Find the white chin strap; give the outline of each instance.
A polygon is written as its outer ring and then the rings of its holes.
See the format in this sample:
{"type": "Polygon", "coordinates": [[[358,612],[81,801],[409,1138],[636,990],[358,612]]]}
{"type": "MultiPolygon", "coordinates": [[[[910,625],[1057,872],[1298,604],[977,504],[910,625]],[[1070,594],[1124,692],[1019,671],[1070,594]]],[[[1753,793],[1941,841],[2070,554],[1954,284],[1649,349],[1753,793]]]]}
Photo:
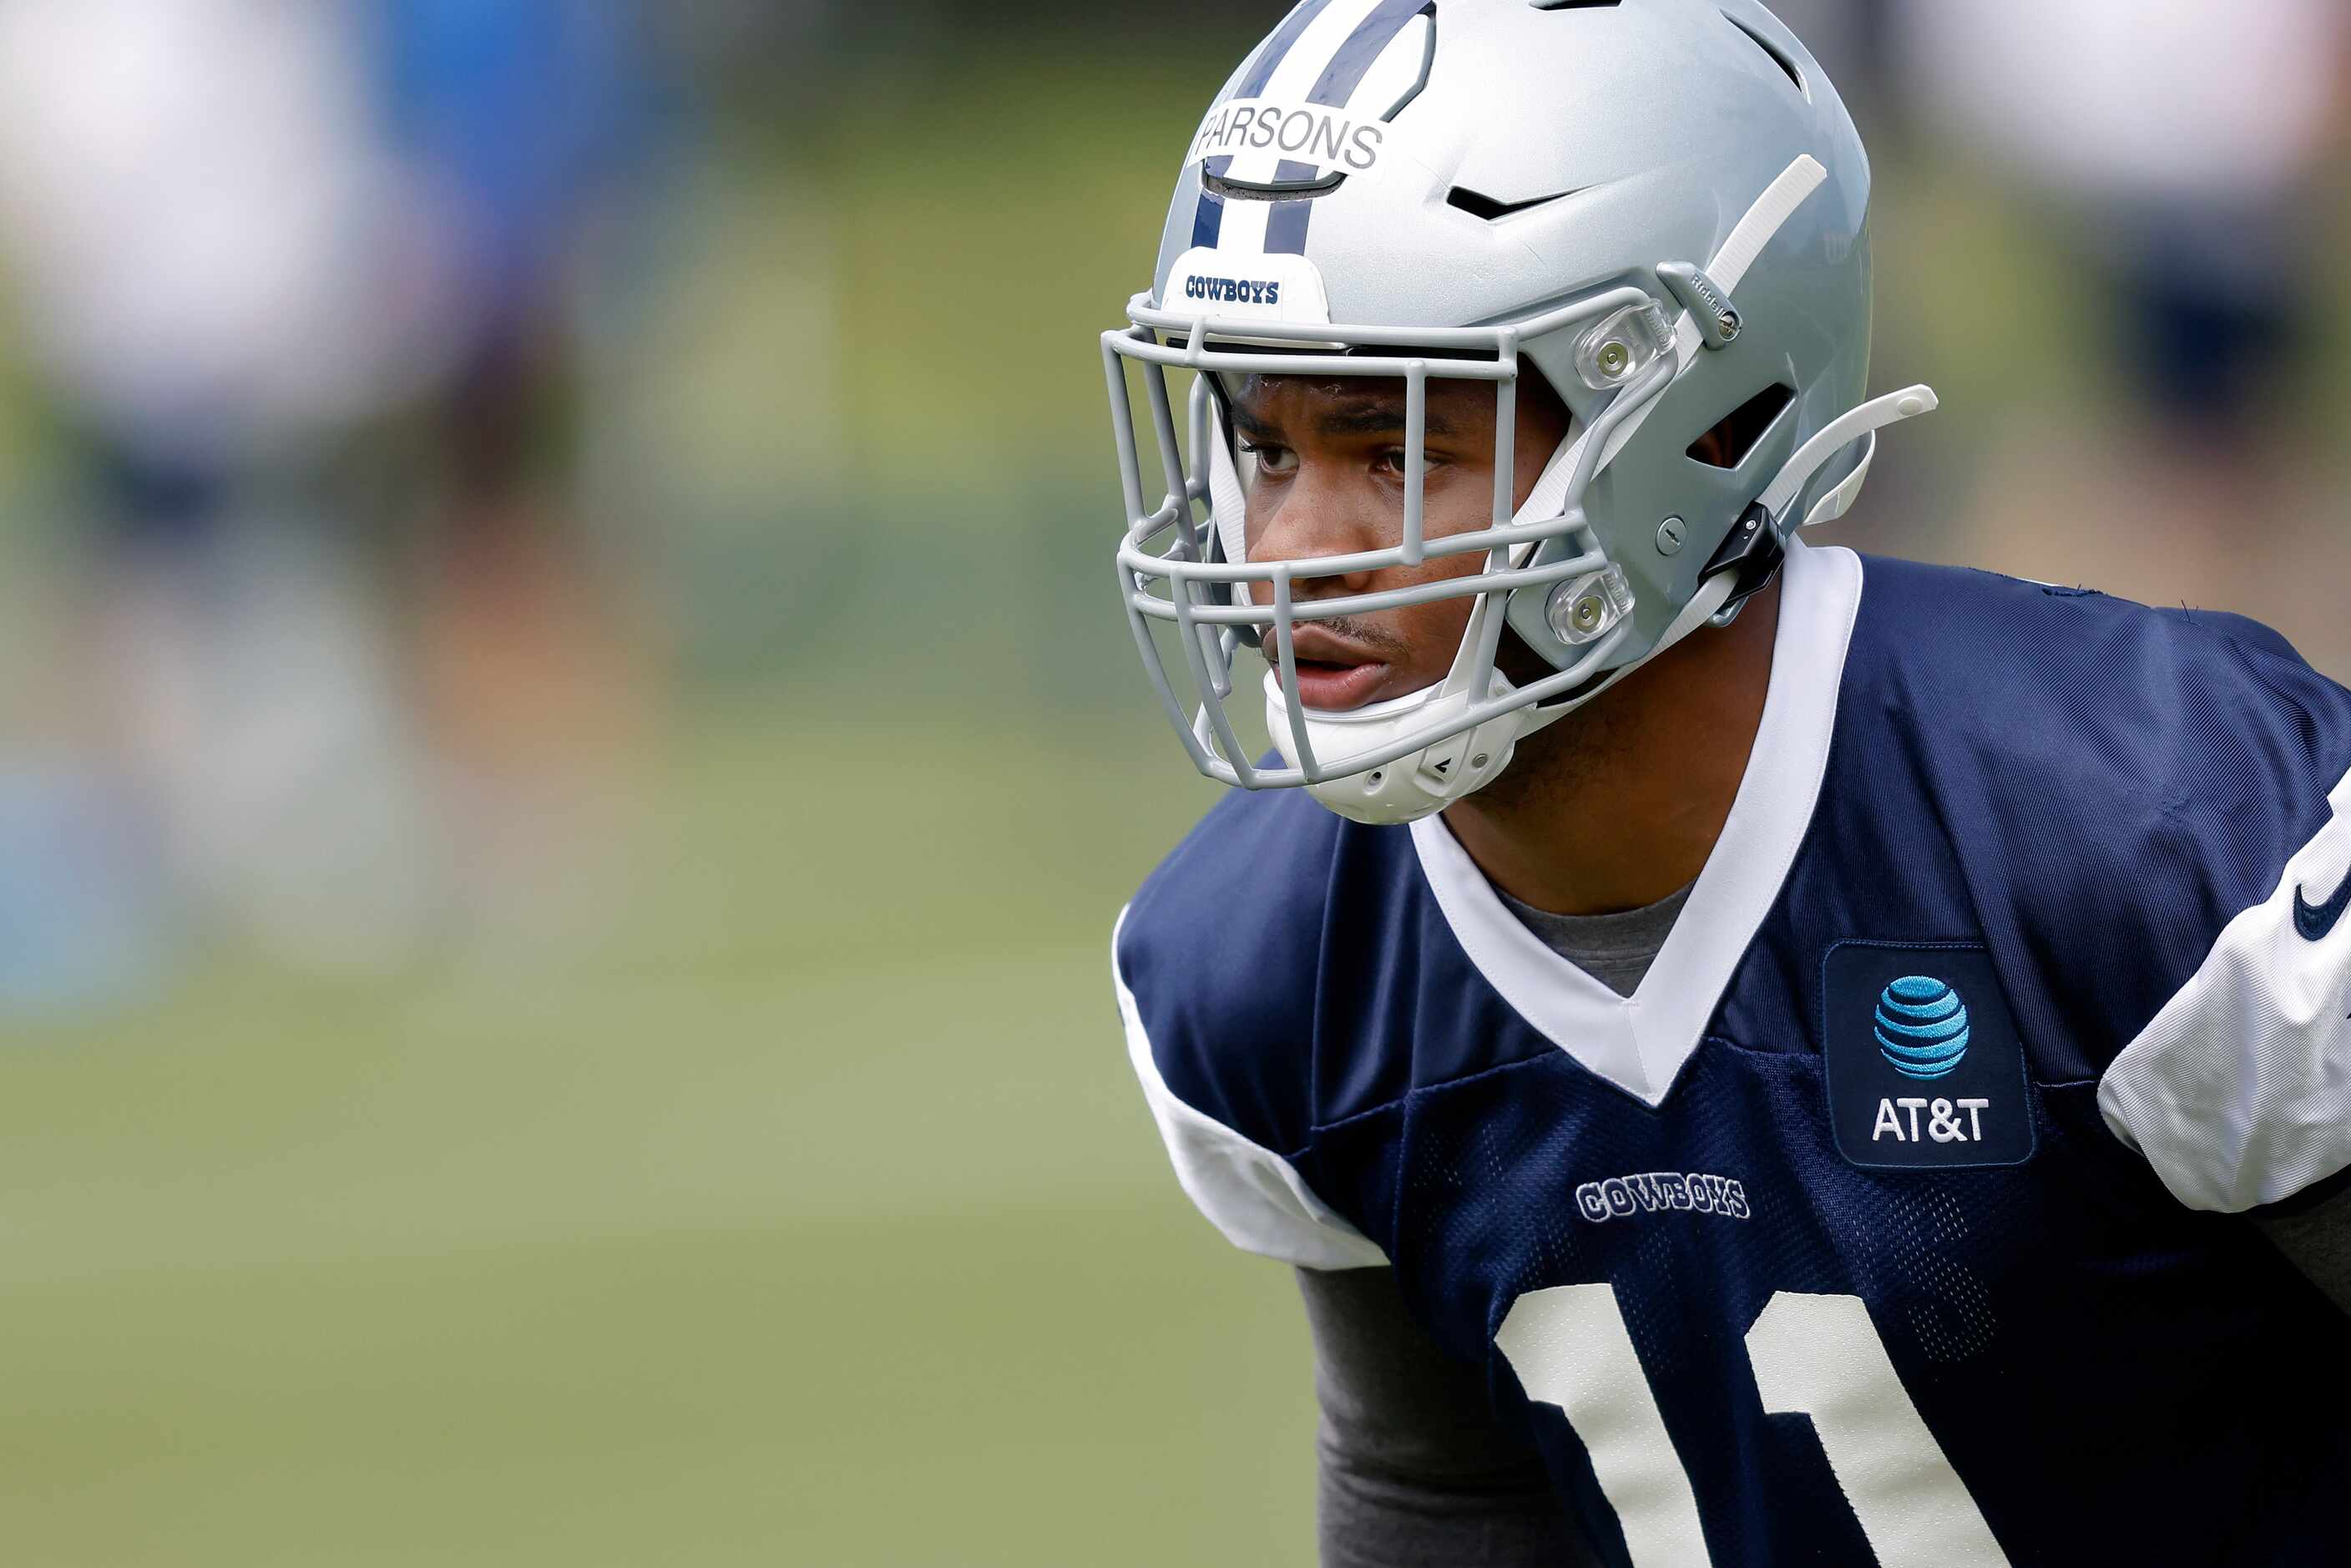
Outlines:
{"type": "MultiPolygon", "coordinates": [[[[1497,670],[1483,693],[1471,690],[1477,670],[1488,664],[1508,596],[1479,594],[1451,670],[1443,682],[1416,693],[1345,713],[1306,709],[1300,716],[1315,755],[1326,767],[1379,750],[1416,733],[1440,737],[1391,762],[1305,787],[1321,804],[1349,820],[1380,825],[1408,823],[1444,810],[1492,781],[1510,764],[1517,744],[1588,703],[1721,614],[1738,586],[1740,573],[1726,569],[1706,580],[1650,650],[1565,700],[1513,709],[1461,729],[1452,727],[1474,706],[1508,698],[1517,688],[1497,670]]],[[[1938,401],[1930,388],[1915,386],[1855,408],[1825,428],[1794,455],[1759,498],[1785,546],[1800,528],[1842,517],[1856,497],[1873,459],[1879,428],[1934,410],[1938,401]],[[1856,441],[1867,442],[1852,473],[1823,496],[1802,520],[1784,524],[1777,520],[1822,469],[1856,441]]],[[[1517,524],[1558,516],[1583,436],[1572,431],[1513,519],[1517,524]]],[[[1246,559],[1235,550],[1242,489],[1219,439],[1210,466],[1217,517],[1229,559],[1246,559]]],[[[1287,698],[1277,672],[1269,668],[1264,684],[1268,728],[1287,765],[1299,767],[1287,698]]]]}

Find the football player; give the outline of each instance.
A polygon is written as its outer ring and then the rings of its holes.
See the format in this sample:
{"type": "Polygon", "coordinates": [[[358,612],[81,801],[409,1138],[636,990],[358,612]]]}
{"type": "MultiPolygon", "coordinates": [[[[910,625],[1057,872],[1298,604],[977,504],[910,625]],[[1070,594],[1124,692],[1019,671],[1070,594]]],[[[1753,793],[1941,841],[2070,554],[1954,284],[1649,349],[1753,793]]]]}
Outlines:
{"type": "Polygon", "coordinates": [[[1850,506],[1886,426],[1935,406],[1925,387],[1869,400],[1869,164],[1838,94],[1802,44],[1755,0],[1304,0],[1240,66],[1189,142],[1152,287],[1104,342],[1127,511],[1119,587],[1155,688],[1196,766],[1238,788],[1166,858],[1120,919],[1113,964],[1133,1062],[1186,1192],[1234,1243],[1299,1268],[1317,1347],[1326,1563],[1887,1564],[2310,1563],[2345,1560],[2338,1519],[2351,1474],[2351,1358],[2340,1186],[2351,1152],[2351,696],[2252,622],[1803,545],[1800,530],[1850,506]],[[1263,708],[1274,754],[1243,743],[1234,695],[1263,708]]]}

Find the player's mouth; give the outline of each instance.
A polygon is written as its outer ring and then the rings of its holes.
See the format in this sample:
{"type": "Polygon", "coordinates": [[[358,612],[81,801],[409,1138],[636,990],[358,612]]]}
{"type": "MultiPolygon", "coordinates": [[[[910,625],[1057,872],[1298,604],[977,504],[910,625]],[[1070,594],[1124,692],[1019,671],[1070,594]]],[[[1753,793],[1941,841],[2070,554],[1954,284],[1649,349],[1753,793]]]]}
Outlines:
{"type": "Polygon", "coordinates": [[[1366,647],[1310,622],[1297,627],[1293,637],[1299,700],[1305,708],[1323,712],[1346,712],[1364,706],[1374,700],[1391,676],[1392,667],[1366,647]]]}

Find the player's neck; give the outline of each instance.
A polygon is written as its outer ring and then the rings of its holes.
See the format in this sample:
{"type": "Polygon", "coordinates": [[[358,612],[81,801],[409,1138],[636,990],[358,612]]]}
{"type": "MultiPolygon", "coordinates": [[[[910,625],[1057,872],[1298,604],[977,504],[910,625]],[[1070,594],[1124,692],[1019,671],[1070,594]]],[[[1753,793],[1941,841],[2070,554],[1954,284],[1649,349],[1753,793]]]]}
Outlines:
{"type": "Polygon", "coordinates": [[[1475,862],[1501,891],[1538,909],[1567,915],[1607,914],[1653,904],[1696,881],[1729,819],[1762,717],[1780,606],[1777,582],[1756,597],[1728,630],[1702,630],[1589,706],[1525,741],[1502,779],[1446,811],[1445,821],[1475,862]]]}

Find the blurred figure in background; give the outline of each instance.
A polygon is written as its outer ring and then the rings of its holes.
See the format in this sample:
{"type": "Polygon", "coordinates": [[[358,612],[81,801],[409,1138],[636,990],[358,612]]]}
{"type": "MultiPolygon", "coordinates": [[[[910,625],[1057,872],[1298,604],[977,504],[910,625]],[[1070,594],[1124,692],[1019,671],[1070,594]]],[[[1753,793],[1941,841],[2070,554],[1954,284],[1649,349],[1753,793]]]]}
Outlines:
{"type": "Polygon", "coordinates": [[[2090,395],[2125,398],[2125,425],[2102,452],[2076,420],[2047,438],[2024,436],[2005,478],[1980,498],[1991,549],[2013,569],[2058,570],[2091,558],[2107,565],[2092,585],[2162,599],[2194,582],[2211,603],[2274,602],[2285,553],[2250,549],[2335,523],[2312,488],[2317,425],[2301,392],[2331,314],[2325,297],[2338,284],[2325,249],[2331,155],[2343,131],[2346,55],[2351,37],[2339,0],[1978,0],[1963,5],[1908,0],[1897,11],[1897,47],[1927,137],[1977,147],[1999,163],[1999,180],[2025,191],[2067,255],[2066,309],[2087,313],[2114,371],[2090,395]],[[2085,535],[2070,542],[2036,536],[2029,518],[2050,514],[2081,518],[2085,535]]]}
{"type": "MultiPolygon", "coordinates": [[[[623,5],[402,0],[373,5],[0,0],[0,251],[74,475],[68,487],[94,525],[86,610],[68,612],[52,727],[78,758],[47,792],[73,803],[17,812],[78,897],[129,911],[177,903],[281,959],[326,969],[383,969],[413,957],[453,906],[505,928],[574,907],[567,868],[609,837],[619,754],[645,685],[615,619],[590,587],[570,511],[569,324],[595,226],[640,141],[648,58],[623,5]],[[379,535],[422,532],[421,660],[402,652],[379,535]],[[351,455],[389,440],[400,481],[371,484],[351,455]],[[143,847],[99,861],[56,849],[72,840],[143,847]],[[58,816],[105,821],[65,835],[58,816]]],[[[66,972],[70,927],[46,921],[66,972]]]]}
{"type": "Polygon", "coordinates": [[[611,308],[590,288],[598,248],[622,240],[655,121],[651,46],[637,6],[616,0],[386,0],[371,8],[373,50],[393,149],[420,194],[445,288],[451,366],[428,402],[426,469],[436,493],[424,529],[423,633],[426,710],[450,782],[448,823],[465,897],[503,929],[576,917],[587,908],[565,884],[612,828],[623,791],[621,772],[644,718],[646,678],[620,607],[593,573],[570,483],[579,467],[575,319],[585,299],[611,308]]]}
{"type": "MultiPolygon", "coordinates": [[[[216,0],[159,7],[134,0],[0,4],[0,234],[20,319],[72,467],[65,505],[91,518],[93,573],[56,656],[51,726],[82,760],[70,771],[80,800],[137,802],[129,837],[152,845],[122,898],[143,908],[180,895],[304,963],[372,966],[407,949],[422,928],[429,895],[420,780],[381,624],[343,556],[315,479],[321,455],[434,372],[442,350],[402,253],[414,233],[398,172],[381,152],[340,10],[216,0]]],[[[112,875],[88,864],[63,878],[112,875]]]]}

